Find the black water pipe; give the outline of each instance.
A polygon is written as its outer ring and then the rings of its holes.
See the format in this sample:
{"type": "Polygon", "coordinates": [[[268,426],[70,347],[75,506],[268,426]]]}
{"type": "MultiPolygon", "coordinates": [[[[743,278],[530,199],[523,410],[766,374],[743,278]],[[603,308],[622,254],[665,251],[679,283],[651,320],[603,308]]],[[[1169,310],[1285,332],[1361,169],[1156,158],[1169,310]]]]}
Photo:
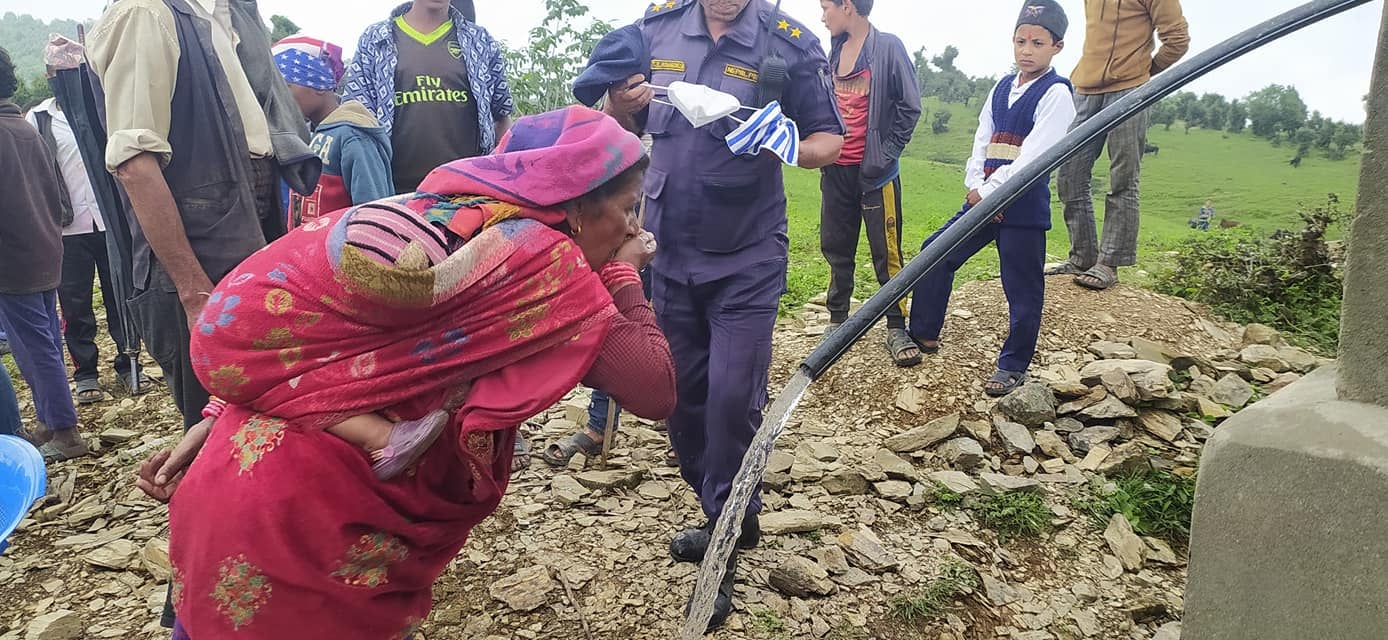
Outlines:
{"type": "Polygon", "coordinates": [[[1241,33],[1157,76],[1150,82],[1110,106],[1070,133],[1052,148],[965,214],[904,267],[802,363],[801,368],[811,379],[817,379],[835,363],[895,305],[907,296],[916,283],[938,268],[948,254],[970,237],[979,232],[997,215],[1034,184],[1044,179],[1087,145],[1098,142],[1113,129],[1158,101],[1206,74],[1247,53],[1282,37],[1363,4],[1372,0],[1317,0],[1282,14],[1241,33]]]}

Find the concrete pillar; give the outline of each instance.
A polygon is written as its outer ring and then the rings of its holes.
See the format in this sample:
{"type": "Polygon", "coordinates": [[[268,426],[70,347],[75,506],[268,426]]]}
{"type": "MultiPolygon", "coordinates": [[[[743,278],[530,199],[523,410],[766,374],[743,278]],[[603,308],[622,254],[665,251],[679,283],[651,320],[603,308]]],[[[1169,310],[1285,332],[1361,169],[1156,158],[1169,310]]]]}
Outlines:
{"type": "Polygon", "coordinates": [[[1388,362],[1388,271],[1388,9],[1385,9],[1369,98],[1362,164],[1356,215],[1350,233],[1340,340],[1340,378],[1338,389],[1342,399],[1388,406],[1388,383],[1383,365],[1388,362]]]}
{"type": "Polygon", "coordinates": [[[1381,640],[1388,637],[1388,535],[1384,535],[1384,514],[1388,514],[1388,408],[1337,399],[1334,365],[1320,370],[1224,422],[1207,444],[1200,467],[1193,521],[1183,631],[1185,640],[1381,640]]]}

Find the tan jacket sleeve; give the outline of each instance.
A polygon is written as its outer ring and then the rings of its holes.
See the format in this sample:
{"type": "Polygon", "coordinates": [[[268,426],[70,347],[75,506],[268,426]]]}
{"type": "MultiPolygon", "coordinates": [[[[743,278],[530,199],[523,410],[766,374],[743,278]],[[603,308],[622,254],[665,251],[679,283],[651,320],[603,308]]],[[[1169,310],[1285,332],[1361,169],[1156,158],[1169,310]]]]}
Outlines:
{"type": "Polygon", "coordinates": [[[101,81],[106,97],[107,123],[109,134],[105,161],[108,170],[114,172],[123,163],[143,153],[158,153],[162,165],[168,165],[172,152],[168,137],[171,121],[171,104],[176,82],[180,51],[172,15],[164,4],[124,0],[112,6],[89,35],[89,60],[101,81]]]}
{"type": "Polygon", "coordinates": [[[1179,0],[1150,0],[1149,12],[1161,43],[1161,47],[1154,57],[1150,74],[1155,75],[1173,66],[1187,54],[1190,44],[1189,29],[1179,0]]]}

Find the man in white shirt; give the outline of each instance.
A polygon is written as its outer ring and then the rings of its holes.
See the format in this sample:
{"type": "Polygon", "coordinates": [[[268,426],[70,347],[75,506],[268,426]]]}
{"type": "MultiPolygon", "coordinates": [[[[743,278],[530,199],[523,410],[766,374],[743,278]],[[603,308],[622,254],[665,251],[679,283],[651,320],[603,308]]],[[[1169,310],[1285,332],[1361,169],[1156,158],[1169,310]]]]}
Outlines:
{"type": "Polygon", "coordinates": [[[33,109],[26,118],[38,130],[57,160],[67,197],[64,204],[70,210],[71,222],[62,229],[63,245],[62,280],[57,294],[65,326],[64,337],[75,368],[73,377],[76,384],[75,400],[80,404],[99,403],[107,398],[99,382],[99,350],[95,341],[99,327],[93,309],[93,278],[99,275],[103,303],[106,311],[108,330],[116,346],[114,369],[118,378],[129,386],[130,362],[109,263],[105,235],[105,224],[74,133],[56,98],[50,98],[33,109]]]}

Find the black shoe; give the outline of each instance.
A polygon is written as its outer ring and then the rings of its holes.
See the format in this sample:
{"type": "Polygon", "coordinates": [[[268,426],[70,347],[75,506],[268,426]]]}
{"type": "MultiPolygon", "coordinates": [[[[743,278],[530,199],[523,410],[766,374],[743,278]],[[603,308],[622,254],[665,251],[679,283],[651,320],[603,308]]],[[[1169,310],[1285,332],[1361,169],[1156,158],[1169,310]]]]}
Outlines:
{"type": "MultiPolygon", "coordinates": [[[[701,562],[710,543],[714,522],[708,522],[702,527],[684,530],[675,536],[670,544],[670,552],[673,559],[678,562],[701,562]]],[[[740,549],[752,549],[759,544],[761,534],[757,515],[751,514],[743,518],[741,533],[735,546],[740,549]]]]}
{"type": "MultiPolygon", "coordinates": [[[[704,633],[712,633],[721,627],[731,615],[733,608],[732,602],[736,577],[736,569],[739,552],[735,549],[730,556],[725,574],[720,582],[714,604],[712,613],[704,633]]],[[[693,593],[684,610],[686,618],[689,614],[693,603],[693,593]]]]}

